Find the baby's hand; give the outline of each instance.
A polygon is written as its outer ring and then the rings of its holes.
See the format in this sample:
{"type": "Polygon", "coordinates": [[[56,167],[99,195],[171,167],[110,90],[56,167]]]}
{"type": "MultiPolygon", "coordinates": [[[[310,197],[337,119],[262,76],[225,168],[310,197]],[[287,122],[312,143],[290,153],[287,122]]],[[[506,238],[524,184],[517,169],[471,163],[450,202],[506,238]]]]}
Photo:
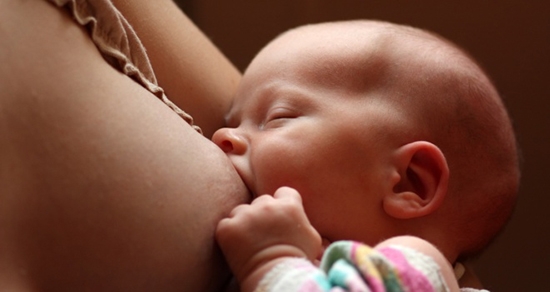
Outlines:
{"type": "Polygon", "coordinates": [[[284,257],[302,257],[313,261],[321,251],[321,239],[319,234],[310,224],[304,211],[299,193],[292,188],[282,187],[277,190],[273,196],[265,195],[258,197],[249,205],[241,205],[232,210],[229,217],[220,221],[217,228],[216,237],[229,265],[239,282],[243,285],[243,281],[252,282],[253,287],[265,273],[284,257]]]}

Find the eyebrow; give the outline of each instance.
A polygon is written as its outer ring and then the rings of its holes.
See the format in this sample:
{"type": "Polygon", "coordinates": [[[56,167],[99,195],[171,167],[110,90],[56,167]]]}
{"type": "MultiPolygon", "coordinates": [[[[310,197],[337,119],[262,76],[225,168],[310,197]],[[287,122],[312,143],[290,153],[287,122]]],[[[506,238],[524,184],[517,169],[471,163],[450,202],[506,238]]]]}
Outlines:
{"type": "Polygon", "coordinates": [[[232,99],[230,111],[225,116],[226,125],[231,127],[237,124],[237,117],[242,116],[242,112],[246,110],[248,107],[252,108],[255,113],[262,113],[272,106],[275,101],[278,100],[302,107],[312,107],[314,103],[312,102],[314,98],[311,94],[307,94],[303,87],[295,84],[286,84],[282,86],[270,83],[270,84],[263,86],[264,88],[259,89],[252,94],[254,94],[253,101],[248,105],[246,107],[242,106],[236,110],[235,103],[235,99],[232,99]]]}

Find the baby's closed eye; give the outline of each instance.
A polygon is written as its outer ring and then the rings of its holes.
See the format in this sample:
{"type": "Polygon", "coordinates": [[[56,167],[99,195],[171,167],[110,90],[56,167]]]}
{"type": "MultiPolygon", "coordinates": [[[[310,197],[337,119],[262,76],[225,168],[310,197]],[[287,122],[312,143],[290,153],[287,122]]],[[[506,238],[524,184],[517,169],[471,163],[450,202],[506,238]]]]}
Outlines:
{"type": "Polygon", "coordinates": [[[299,114],[295,111],[287,107],[277,107],[268,111],[265,119],[263,125],[264,128],[272,128],[281,126],[285,122],[291,119],[297,118],[299,114]]]}

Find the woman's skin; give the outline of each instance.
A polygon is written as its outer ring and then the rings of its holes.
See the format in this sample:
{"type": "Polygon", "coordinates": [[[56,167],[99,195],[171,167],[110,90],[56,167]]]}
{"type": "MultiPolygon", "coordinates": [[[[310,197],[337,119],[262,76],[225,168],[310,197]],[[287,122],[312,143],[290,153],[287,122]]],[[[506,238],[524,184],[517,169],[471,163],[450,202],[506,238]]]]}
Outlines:
{"type": "MultiPolygon", "coordinates": [[[[218,291],[229,278],[229,271],[214,241],[214,227],[233,207],[249,199],[247,190],[222,151],[188,125],[157,98],[135,82],[106,63],[90,39],[86,31],[75,24],[68,14],[45,1],[7,0],[0,4],[0,137],[0,287],[13,291],[218,291]]],[[[231,93],[234,75],[223,86],[231,93]]],[[[228,64],[223,62],[217,65],[232,71],[228,64]]]]}
{"type": "Polygon", "coordinates": [[[200,125],[205,136],[210,138],[215,130],[225,126],[225,115],[228,111],[236,88],[241,78],[241,74],[228,60],[181,11],[172,0],[112,0],[115,5],[127,19],[136,31],[146,49],[159,83],[164,89],[171,100],[193,116],[196,124],[200,125]]]}

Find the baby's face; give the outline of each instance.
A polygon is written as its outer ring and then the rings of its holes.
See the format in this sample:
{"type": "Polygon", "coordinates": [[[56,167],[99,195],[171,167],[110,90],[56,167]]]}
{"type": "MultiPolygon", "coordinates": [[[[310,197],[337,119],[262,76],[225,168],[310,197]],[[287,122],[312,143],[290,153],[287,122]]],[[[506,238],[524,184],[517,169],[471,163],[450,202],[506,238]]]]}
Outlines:
{"type": "MultiPolygon", "coordinates": [[[[401,122],[399,115],[382,97],[387,91],[377,85],[383,70],[379,65],[369,68],[370,76],[363,81],[352,77],[353,71],[343,70],[341,66],[353,66],[356,61],[338,46],[321,46],[326,41],[314,34],[286,36],[271,44],[254,59],[244,76],[228,118],[228,128],[217,130],[212,140],[225,151],[240,175],[254,195],[271,194],[280,186],[289,186],[298,190],[302,196],[306,212],[310,220],[323,236],[330,240],[349,239],[372,241],[358,226],[384,226],[377,223],[383,215],[380,204],[381,188],[386,187],[391,171],[388,161],[392,159],[391,152],[400,144],[391,133],[401,122]]],[[[373,229],[368,234],[377,234],[373,229]]]]}

